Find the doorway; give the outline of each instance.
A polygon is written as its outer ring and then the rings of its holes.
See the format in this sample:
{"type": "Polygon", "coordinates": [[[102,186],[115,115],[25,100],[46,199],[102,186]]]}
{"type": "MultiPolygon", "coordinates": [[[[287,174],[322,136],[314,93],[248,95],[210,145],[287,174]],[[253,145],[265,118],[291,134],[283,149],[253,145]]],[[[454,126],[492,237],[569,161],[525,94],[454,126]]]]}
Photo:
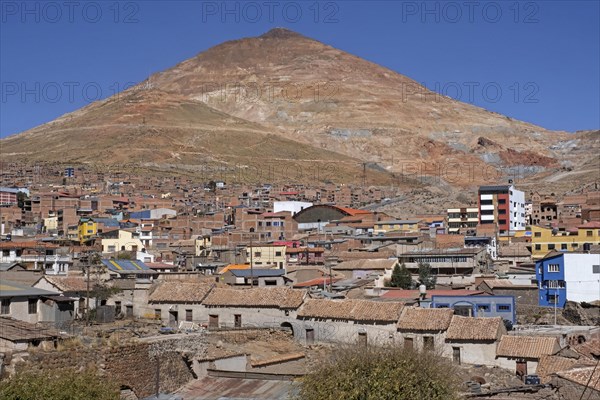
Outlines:
{"type": "Polygon", "coordinates": [[[314,333],[314,329],[310,328],[307,328],[306,331],[306,340],[307,344],[313,344],[314,342],[315,335],[314,333]]]}
{"type": "Polygon", "coordinates": [[[456,364],[461,364],[461,354],[460,347],[452,347],[453,355],[453,362],[458,363],[456,364]]]}
{"type": "Polygon", "coordinates": [[[172,327],[173,326],[177,325],[178,319],[178,312],[176,311],[169,311],[169,323],[172,327]]]}
{"type": "Polygon", "coordinates": [[[527,362],[522,360],[520,360],[516,362],[516,375],[522,380],[524,380],[524,378],[527,374],[527,362]]]}

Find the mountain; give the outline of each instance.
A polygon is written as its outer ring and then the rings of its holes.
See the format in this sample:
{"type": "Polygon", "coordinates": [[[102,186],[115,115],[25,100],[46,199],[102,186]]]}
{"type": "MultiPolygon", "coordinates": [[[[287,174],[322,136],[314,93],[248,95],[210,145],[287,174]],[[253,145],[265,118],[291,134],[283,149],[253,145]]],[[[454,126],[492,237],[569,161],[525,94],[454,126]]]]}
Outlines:
{"type": "Polygon", "coordinates": [[[597,156],[588,150],[597,147],[598,134],[555,132],[434,93],[408,77],[289,30],[276,28],[261,36],[225,42],[152,76],[145,82],[109,99],[95,103],[24,133],[2,140],[2,151],[7,157],[29,160],[57,160],[99,163],[132,161],[155,165],[177,165],[221,163],[249,165],[274,160],[282,165],[298,158],[308,165],[335,165],[336,172],[330,174],[340,181],[363,176],[365,165],[374,183],[407,177],[405,182],[433,184],[450,189],[489,183],[504,182],[516,172],[524,179],[534,182],[583,168],[585,177],[597,156]],[[428,181],[430,174],[438,177],[434,184],[428,181]]]}

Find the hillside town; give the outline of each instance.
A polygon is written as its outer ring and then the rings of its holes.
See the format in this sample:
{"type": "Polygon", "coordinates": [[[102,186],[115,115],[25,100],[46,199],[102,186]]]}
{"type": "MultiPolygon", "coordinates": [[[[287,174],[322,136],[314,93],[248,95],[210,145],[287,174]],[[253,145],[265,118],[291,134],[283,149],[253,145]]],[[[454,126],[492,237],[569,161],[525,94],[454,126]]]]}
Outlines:
{"type": "Polygon", "coordinates": [[[3,164],[0,192],[1,237],[0,282],[0,375],[9,376],[24,368],[37,369],[93,364],[120,381],[122,398],[210,398],[226,395],[233,398],[276,398],[295,388],[294,380],[307,372],[315,360],[339,346],[398,346],[420,352],[435,351],[464,370],[464,396],[501,399],[600,399],[600,189],[591,184],[576,193],[562,194],[523,190],[513,182],[479,186],[474,193],[464,192],[467,202],[420,214],[408,213],[399,202],[396,214],[376,210],[400,195],[394,187],[324,183],[240,183],[217,179],[201,180],[178,175],[138,175],[132,172],[96,172],[81,166],[3,164]],[[242,387],[249,379],[256,383],[253,389],[242,387]]]}

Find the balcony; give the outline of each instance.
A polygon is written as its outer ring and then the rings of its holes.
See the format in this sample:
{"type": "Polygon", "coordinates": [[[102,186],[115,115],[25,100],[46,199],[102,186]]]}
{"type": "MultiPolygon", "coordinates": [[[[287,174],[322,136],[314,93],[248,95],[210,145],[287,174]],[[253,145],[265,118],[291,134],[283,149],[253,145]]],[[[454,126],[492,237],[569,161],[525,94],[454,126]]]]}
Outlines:
{"type": "Polygon", "coordinates": [[[55,262],[60,263],[72,263],[72,256],[41,255],[23,255],[20,257],[20,261],[25,262],[35,262],[46,263],[46,264],[55,262]]]}

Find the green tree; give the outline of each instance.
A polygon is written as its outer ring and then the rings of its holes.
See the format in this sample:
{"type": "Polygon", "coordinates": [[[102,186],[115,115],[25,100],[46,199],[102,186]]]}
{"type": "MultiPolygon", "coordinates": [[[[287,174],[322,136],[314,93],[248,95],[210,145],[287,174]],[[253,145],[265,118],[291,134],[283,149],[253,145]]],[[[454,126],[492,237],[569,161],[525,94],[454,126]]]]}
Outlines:
{"type": "Polygon", "coordinates": [[[437,278],[433,273],[431,267],[429,263],[419,263],[418,267],[419,283],[425,285],[427,289],[434,289],[436,284],[437,278]]]}
{"type": "Polygon", "coordinates": [[[120,386],[114,382],[100,377],[93,371],[78,372],[74,370],[57,370],[55,371],[23,371],[6,380],[0,380],[0,398],[7,400],[77,400],[81,399],[108,400],[118,400],[120,396],[120,386]]]}
{"type": "Polygon", "coordinates": [[[459,398],[459,388],[456,383],[461,381],[455,375],[456,370],[447,359],[440,357],[432,352],[419,353],[395,347],[380,348],[370,347],[356,347],[334,351],[332,358],[324,361],[305,376],[295,400],[385,400],[389,399],[400,400],[454,400],[459,398]]]}
{"type": "Polygon", "coordinates": [[[17,191],[17,202],[18,206],[20,209],[24,209],[25,204],[25,200],[29,199],[28,198],[27,194],[23,192],[19,191],[18,193],[17,191]]]}
{"type": "Polygon", "coordinates": [[[404,289],[410,289],[412,286],[412,278],[410,273],[406,267],[404,263],[400,265],[398,264],[394,267],[389,285],[391,287],[398,287],[404,289]]]}

